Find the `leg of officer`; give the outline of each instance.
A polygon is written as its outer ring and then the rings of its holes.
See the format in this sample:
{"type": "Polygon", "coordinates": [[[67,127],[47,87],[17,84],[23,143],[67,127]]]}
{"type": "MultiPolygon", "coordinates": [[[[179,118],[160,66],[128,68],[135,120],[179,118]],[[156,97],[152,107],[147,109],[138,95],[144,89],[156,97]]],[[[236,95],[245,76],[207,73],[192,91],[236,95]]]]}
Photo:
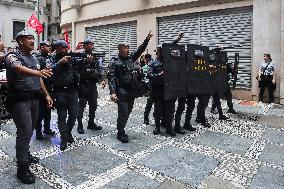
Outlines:
{"type": "Polygon", "coordinates": [[[156,97],[154,100],[154,112],[155,126],[155,130],[153,132],[154,135],[158,135],[160,132],[160,128],[162,123],[163,115],[165,111],[164,112],[165,108],[165,104],[164,99],[160,97],[156,97]]]}
{"type": "Polygon", "coordinates": [[[29,168],[29,164],[32,163],[37,163],[38,159],[37,158],[33,159],[29,152],[29,145],[31,138],[33,130],[37,120],[38,114],[38,109],[39,105],[37,100],[33,101],[32,99],[30,100],[22,101],[14,100],[14,101],[11,107],[12,114],[13,120],[15,123],[17,130],[16,135],[17,133],[16,142],[16,154],[18,170],[17,171],[17,177],[24,183],[29,184],[35,182],[35,179],[33,175],[30,178],[29,168]]]}
{"type": "Polygon", "coordinates": [[[68,113],[67,128],[67,142],[72,143],[74,142],[74,139],[71,133],[76,121],[76,119],[78,115],[78,94],[76,90],[72,90],[74,91],[70,91],[67,98],[68,98],[69,105],[68,109],[68,113]]]}
{"type": "Polygon", "coordinates": [[[85,108],[87,103],[87,99],[82,97],[80,97],[79,100],[79,107],[77,120],[78,122],[77,132],[80,134],[84,134],[83,125],[82,121],[85,108]]]}
{"type": "Polygon", "coordinates": [[[176,99],[168,99],[170,100],[165,100],[165,121],[166,133],[174,137],[175,135],[176,137],[176,134],[173,128],[172,124],[174,117],[175,109],[175,105],[176,99]]]}
{"type": "Polygon", "coordinates": [[[51,120],[51,108],[48,107],[45,101],[44,103],[44,107],[43,105],[44,109],[44,134],[51,135],[49,136],[54,136],[55,134],[55,132],[51,130],[50,124],[51,120]]]}
{"type": "Polygon", "coordinates": [[[45,109],[44,111],[45,104],[44,104],[45,102],[43,98],[41,97],[39,101],[39,111],[36,127],[36,139],[39,140],[43,140],[42,127],[42,122],[44,119],[45,109]]]}
{"type": "Polygon", "coordinates": [[[218,111],[219,115],[219,119],[221,120],[225,120],[229,119],[223,114],[223,112],[220,99],[219,95],[217,93],[213,95],[212,94],[213,100],[214,101],[218,111]]]}
{"type": "Polygon", "coordinates": [[[180,124],[181,120],[181,118],[182,114],[185,109],[186,97],[180,97],[182,98],[178,98],[178,105],[175,115],[175,124],[174,131],[179,134],[185,134],[185,132],[182,128],[180,124]]]}
{"type": "Polygon", "coordinates": [[[152,97],[148,97],[147,100],[147,101],[144,114],[144,124],[149,125],[149,115],[151,111],[153,104],[154,103],[152,97]]]}
{"type": "Polygon", "coordinates": [[[190,122],[191,122],[192,114],[195,107],[195,103],[196,95],[188,95],[186,101],[187,106],[186,111],[185,119],[185,123],[183,128],[190,131],[195,131],[196,129],[197,128],[193,128],[190,122]]]}
{"type": "MultiPolygon", "coordinates": [[[[118,103],[118,110],[117,127],[118,132],[117,135],[117,139],[123,143],[127,143],[129,141],[128,138],[127,134],[125,132],[125,127],[127,123],[128,118],[131,111],[128,109],[131,108],[131,105],[128,104],[132,102],[128,99],[130,98],[122,94],[120,94],[118,98],[117,105],[118,103]]],[[[133,108],[133,103],[132,106],[133,108]]],[[[133,102],[134,103],[134,100],[133,102]]]]}
{"type": "Polygon", "coordinates": [[[98,93],[96,83],[89,85],[88,92],[87,96],[89,105],[89,114],[88,127],[87,127],[88,129],[97,130],[102,130],[102,128],[101,126],[97,126],[94,121],[95,119],[95,115],[97,107],[97,105],[98,93]]]}
{"type": "Polygon", "coordinates": [[[234,109],[233,107],[232,96],[231,88],[229,84],[227,84],[226,98],[228,107],[229,107],[228,112],[228,113],[237,114],[237,113],[234,109]]]}
{"type": "Polygon", "coordinates": [[[205,127],[211,128],[210,127],[212,126],[207,122],[206,118],[205,113],[206,108],[208,105],[210,97],[210,95],[204,94],[199,94],[201,95],[197,95],[197,97],[199,101],[198,105],[197,106],[197,113],[196,122],[199,123],[205,127]]]}
{"type": "Polygon", "coordinates": [[[217,106],[217,105],[214,99],[215,99],[213,94],[212,97],[212,102],[211,113],[216,114],[218,113],[215,111],[215,110],[217,106]]]}

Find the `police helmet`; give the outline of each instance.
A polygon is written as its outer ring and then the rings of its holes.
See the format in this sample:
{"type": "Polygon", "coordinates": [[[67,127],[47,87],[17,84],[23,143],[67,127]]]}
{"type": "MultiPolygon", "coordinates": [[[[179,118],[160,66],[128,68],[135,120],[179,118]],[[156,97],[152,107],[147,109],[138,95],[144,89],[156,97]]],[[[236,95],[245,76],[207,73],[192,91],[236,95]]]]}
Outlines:
{"type": "Polygon", "coordinates": [[[54,43],[55,47],[59,47],[60,46],[64,47],[68,47],[68,45],[66,41],[64,40],[56,40],[54,43]]]}
{"type": "Polygon", "coordinates": [[[34,36],[31,32],[23,30],[24,31],[19,32],[16,36],[16,41],[18,41],[20,37],[25,37],[30,36],[34,37],[34,36]]]}
{"type": "Polygon", "coordinates": [[[50,46],[50,42],[46,40],[40,42],[40,47],[45,45],[50,46]]]}
{"type": "Polygon", "coordinates": [[[86,38],[83,43],[85,45],[90,44],[88,43],[93,43],[93,42],[90,38],[86,38]]]}

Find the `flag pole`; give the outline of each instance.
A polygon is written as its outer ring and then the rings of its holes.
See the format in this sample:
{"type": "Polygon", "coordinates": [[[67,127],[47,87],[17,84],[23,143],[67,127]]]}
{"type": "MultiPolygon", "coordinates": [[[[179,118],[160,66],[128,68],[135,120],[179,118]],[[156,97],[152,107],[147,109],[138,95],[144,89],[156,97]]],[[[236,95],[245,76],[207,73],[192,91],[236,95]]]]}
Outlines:
{"type": "MultiPolygon", "coordinates": [[[[41,10],[39,8],[40,0],[37,0],[36,4],[37,8],[36,9],[38,21],[40,22],[40,14],[39,10],[41,10]]],[[[37,48],[39,48],[40,40],[40,34],[39,36],[38,32],[36,32],[37,34],[37,48]]]]}

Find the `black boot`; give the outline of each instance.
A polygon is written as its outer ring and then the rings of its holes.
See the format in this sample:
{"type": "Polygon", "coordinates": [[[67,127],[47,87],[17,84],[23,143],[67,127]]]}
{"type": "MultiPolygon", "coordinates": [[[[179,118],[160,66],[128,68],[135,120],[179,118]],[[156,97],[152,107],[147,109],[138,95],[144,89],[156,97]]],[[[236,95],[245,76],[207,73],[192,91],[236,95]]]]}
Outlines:
{"type": "Polygon", "coordinates": [[[215,109],[211,109],[210,112],[213,114],[218,114],[218,113],[215,109]]]}
{"type": "Polygon", "coordinates": [[[78,123],[77,132],[80,134],[84,134],[83,124],[80,122],[78,123]]]}
{"type": "Polygon", "coordinates": [[[180,134],[185,134],[186,133],[184,129],[180,126],[175,126],[174,129],[175,133],[180,134]]]}
{"type": "Polygon", "coordinates": [[[88,123],[87,129],[94,130],[102,130],[102,127],[100,126],[98,126],[94,123],[88,123]]]}
{"type": "Polygon", "coordinates": [[[39,140],[43,140],[44,138],[42,132],[37,130],[36,133],[36,139],[39,140]]]}
{"type": "Polygon", "coordinates": [[[205,122],[201,122],[200,124],[205,127],[207,128],[211,128],[211,126],[206,120],[205,122]]]}
{"type": "Polygon", "coordinates": [[[37,164],[39,162],[39,158],[36,157],[31,155],[29,151],[28,153],[28,160],[30,164],[32,163],[37,164]]]}
{"type": "Polygon", "coordinates": [[[124,133],[126,132],[118,132],[117,135],[117,139],[123,143],[128,143],[129,142],[128,135],[124,133]]]}
{"type": "Polygon", "coordinates": [[[61,133],[61,137],[60,150],[63,151],[67,148],[67,132],[63,132],[65,133],[61,133]]]}
{"type": "Polygon", "coordinates": [[[183,130],[184,129],[190,131],[196,131],[196,128],[192,127],[192,125],[190,124],[184,124],[183,130]]]}
{"type": "Polygon", "coordinates": [[[17,177],[22,183],[27,184],[33,184],[35,182],[35,178],[33,174],[29,169],[29,162],[17,162],[17,177]]]}
{"type": "Polygon", "coordinates": [[[74,142],[75,142],[75,141],[71,133],[72,132],[68,132],[67,138],[67,142],[71,144],[74,142]]]}
{"type": "Polygon", "coordinates": [[[219,116],[219,120],[227,120],[229,118],[225,116],[226,115],[220,114],[219,116]]]}
{"type": "Polygon", "coordinates": [[[176,135],[176,134],[173,128],[171,127],[166,129],[166,133],[173,137],[177,136],[176,135]]]}
{"type": "Polygon", "coordinates": [[[45,134],[51,136],[55,136],[55,131],[53,131],[49,128],[50,129],[46,129],[42,132],[45,134]]]}

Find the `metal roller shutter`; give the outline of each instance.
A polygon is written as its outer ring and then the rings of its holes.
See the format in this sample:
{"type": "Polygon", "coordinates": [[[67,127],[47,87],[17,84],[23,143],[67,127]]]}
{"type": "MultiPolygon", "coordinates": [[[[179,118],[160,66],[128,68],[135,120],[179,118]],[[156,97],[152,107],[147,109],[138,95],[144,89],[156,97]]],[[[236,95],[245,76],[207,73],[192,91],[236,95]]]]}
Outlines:
{"type": "Polygon", "coordinates": [[[243,47],[227,50],[229,57],[229,61],[233,61],[232,55],[236,52],[240,53],[239,75],[237,84],[238,88],[251,88],[251,72],[252,50],[252,7],[245,7],[243,8],[239,8],[214,11],[199,13],[158,18],[158,41],[159,45],[165,42],[172,42],[176,37],[178,32],[184,32],[185,36],[180,43],[195,43],[212,47],[238,45],[243,45],[243,47]]]}
{"type": "Polygon", "coordinates": [[[95,45],[94,45],[96,53],[97,52],[104,52],[106,53],[105,62],[105,66],[106,68],[109,62],[112,57],[116,57],[118,53],[117,47],[119,43],[125,43],[129,44],[130,48],[130,53],[137,49],[137,21],[132,21],[134,22],[130,22],[115,24],[86,28],[86,37],[90,38],[94,41],[95,45]]]}

